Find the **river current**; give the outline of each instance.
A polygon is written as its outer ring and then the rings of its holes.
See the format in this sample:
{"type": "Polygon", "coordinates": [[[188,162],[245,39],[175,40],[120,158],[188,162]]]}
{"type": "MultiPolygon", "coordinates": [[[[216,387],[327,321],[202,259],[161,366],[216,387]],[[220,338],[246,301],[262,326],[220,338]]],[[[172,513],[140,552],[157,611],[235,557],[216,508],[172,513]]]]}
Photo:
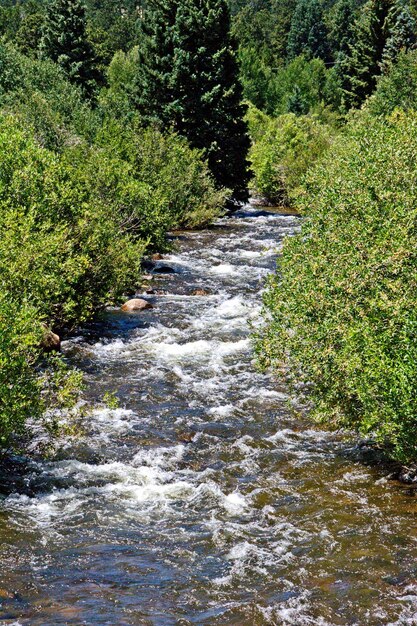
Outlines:
{"type": "Polygon", "coordinates": [[[117,392],[119,408],[97,408],[85,419],[83,436],[67,437],[50,461],[32,462],[17,482],[16,492],[0,497],[0,623],[16,626],[101,625],[192,626],[417,625],[417,579],[416,490],[389,479],[389,471],[372,463],[352,438],[321,430],[309,422],[289,399],[283,384],[255,370],[249,326],[258,323],[265,278],[274,269],[281,240],[298,228],[298,217],[246,207],[208,230],[176,236],[174,252],[155,264],[154,294],[145,295],[155,308],[132,315],[114,310],[63,344],[67,358],[85,372],[88,383],[86,397],[96,404],[105,392],[117,392]],[[204,289],[208,295],[191,295],[195,289],[204,289]]]}

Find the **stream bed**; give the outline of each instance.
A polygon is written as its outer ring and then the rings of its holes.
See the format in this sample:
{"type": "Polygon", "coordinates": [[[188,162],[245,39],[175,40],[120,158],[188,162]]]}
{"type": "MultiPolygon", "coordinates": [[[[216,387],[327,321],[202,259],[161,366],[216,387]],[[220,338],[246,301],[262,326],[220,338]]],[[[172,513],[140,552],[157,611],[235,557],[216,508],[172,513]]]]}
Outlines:
{"type": "Polygon", "coordinates": [[[250,339],[250,322],[257,324],[265,278],[274,268],[281,239],[298,228],[298,217],[246,207],[207,230],[178,236],[175,251],[155,264],[154,294],[146,295],[155,308],[133,315],[114,310],[63,344],[66,356],[86,373],[88,399],[95,403],[107,392],[116,392],[121,408],[96,409],[86,420],[84,437],[69,437],[52,461],[32,462],[17,483],[16,492],[0,498],[0,623],[16,626],[101,625],[185,626],[348,625],[352,626],[417,625],[417,578],[416,489],[390,480],[388,470],[371,463],[352,438],[320,430],[294,409],[283,384],[255,370],[250,339]],[[190,295],[202,288],[208,295],[190,295]]]}

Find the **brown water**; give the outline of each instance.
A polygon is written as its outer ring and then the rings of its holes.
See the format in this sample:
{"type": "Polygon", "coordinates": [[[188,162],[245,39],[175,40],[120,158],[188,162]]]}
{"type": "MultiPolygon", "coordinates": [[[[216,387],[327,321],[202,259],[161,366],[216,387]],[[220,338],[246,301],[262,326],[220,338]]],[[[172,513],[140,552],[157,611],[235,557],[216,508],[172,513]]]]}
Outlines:
{"type": "Polygon", "coordinates": [[[89,400],[100,398],[105,390],[118,392],[122,409],[97,409],[87,422],[87,435],[79,440],[68,438],[54,459],[21,470],[16,491],[0,500],[0,623],[16,625],[240,625],[417,625],[416,491],[387,479],[388,470],[370,465],[352,440],[321,431],[294,414],[283,386],[253,369],[248,321],[256,323],[265,276],[274,268],[277,245],[297,227],[297,217],[246,209],[209,230],[180,237],[177,252],[162,261],[177,271],[172,275],[159,275],[156,286],[167,293],[150,297],[156,308],[137,315],[123,315],[115,311],[64,345],[67,356],[87,373],[89,400]],[[188,295],[201,286],[211,293],[204,298],[188,295]]]}

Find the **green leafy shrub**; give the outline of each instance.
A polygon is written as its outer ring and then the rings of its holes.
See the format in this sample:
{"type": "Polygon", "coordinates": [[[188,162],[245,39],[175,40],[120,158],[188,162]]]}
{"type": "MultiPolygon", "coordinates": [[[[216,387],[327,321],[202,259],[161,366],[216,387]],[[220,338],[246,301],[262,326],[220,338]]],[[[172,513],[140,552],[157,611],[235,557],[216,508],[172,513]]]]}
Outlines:
{"type": "Polygon", "coordinates": [[[39,144],[53,150],[60,151],[67,146],[78,142],[81,136],[92,141],[100,125],[99,114],[91,109],[83,100],[81,90],[69,82],[60,68],[52,61],[29,58],[18,51],[10,43],[0,42],[0,102],[2,109],[10,112],[19,117],[24,126],[33,130],[39,144]]]}
{"type": "MultiPolygon", "coordinates": [[[[100,194],[132,194],[129,200],[122,201],[127,210],[131,222],[141,237],[149,241],[152,247],[164,245],[167,230],[178,228],[193,228],[206,225],[221,214],[228,191],[216,189],[214,182],[200,151],[190,148],[186,140],[174,134],[164,134],[152,127],[142,128],[137,120],[133,120],[131,124],[125,125],[115,121],[106,121],[97,138],[97,151],[94,158],[102,163],[104,167],[112,167],[117,180],[109,186],[107,174],[100,178],[100,166],[92,166],[92,178],[96,180],[97,190],[100,194]],[[121,163],[118,168],[116,162],[121,163]]],[[[92,179],[91,184],[96,185],[92,179]]]]}
{"type": "Polygon", "coordinates": [[[137,278],[144,245],[121,228],[122,216],[94,196],[77,169],[58,156],[38,146],[28,134],[18,128],[18,124],[11,118],[2,118],[0,122],[0,262],[2,269],[2,277],[9,295],[15,302],[26,298],[42,315],[55,324],[68,325],[84,320],[95,310],[120,293],[137,278]]]}
{"type": "Polygon", "coordinates": [[[96,311],[136,287],[140,277],[140,265],[144,251],[166,245],[167,230],[184,226],[191,227],[207,223],[220,213],[226,192],[217,190],[199,151],[190,149],[186,141],[173,135],[164,135],[153,129],[143,130],[138,124],[123,126],[115,122],[104,125],[93,146],[82,140],[58,153],[46,149],[26,130],[21,130],[20,116],[4,115],[0,117],[0,274],[1,288],[0,311],[0,448],[12,443],[25,432],[27,418],[39,420],[52,432],[55,424],[50,408],[62,406],[75,395],[74,372],[62,370],[59,359],[45,364],[40,345],[46,326],[58,328],[74,326],[84,321],[96,311]]]}
{"type": "Polygon", "coordinates": [[[317,58],[309,60],[304,56],[300,55],[294,59],[278,71],[270,87],[270,93],[269,97],[273,105],[273,110],[269,110],[276,115],[292,112],[298,114],[306,114],[318,106],[324,101],[326,92],[326,84],[328,71],[323,61],[317,58]]]}
{"type": "Polygon", "coordinates": [[[289,204],[289,198],[300,184],[303,175],[314,162],[318,158],[329,148],[334,130],[327,124],[321,123],[316,116],[297,116],[293,114],[282,115],[276,118],[271,118],[251,107],[248,118],[252,137],[254,142],[251,150],[250,157],[254,174],[254,188],[256,192],[271,202],[279,204],[289,204]]]}
{"type": "Polygon", "coordinates": [[[278,368],[287,365],[292,382],[308,382],[315,417],[335,427],[352,427],[386,445],[394,458],[404,461],[417,458],[417,243],[416,236],[417,206],[417,172],[415,165],[417,154],[417,114],[397,114],[383,121],[365,115],[356,117],[322,162],[308,174],[298,206],[306,215],[300,234],[286,240],[276,275],[272,277],[265,297],[266,325],[259,338],[258,349],[262,363],[278,368]]]}
{"type": "Polygon", "coordinates": [[[405,111],[412,109],[417,110],[417,51],[410,52],[400,52],[396,63],[391,65],[388,72],[380,77],[378,81],[376,91],[369,99],[366,105],[366,109],[373,115],[380,116],[385,116],[390,114],[394,109],[399,108],[405,111]]]}
{"type": "Polygon", "coordinates": [[[27,428],[27,422],[30,417],[33,429],[41,427],[44,432],[55,433],[60,429],[60,416],[62,411],[71,411],[77,403],[82,383],[81,373],[68,367],[58,356],[45,357],[41,352],[40,345],[45,332],[39,313],[27,300],[19,303],[12,300],[7,292],[2,290],[0,294],[0,452],[10,448],[20,448],[31,432],[27,428]],[[43,368],[39,366],[43,359],[43,368]]]}
{"type": "MultiPolygon", "coordinates": [[[[124,226],[125,214],[119,206],[112,206],[90,188],[89,180],[67,156],[60,156],[40,147],[27,131],[23,131],[15,118],[2,116],[0,120],[0,395],[0,448],[9,444],[15,436],[23,434],[27,418],[40,419],[52,407],[65,407],[76,394],[77,374],[63,368],[59,358],[43,364],[47,368],[38,368],[44,359],[40,345],[47,326],[73,326],[85,320],[108,302],[117,299],[122,293],[136,285],[140,276],[140,264],[146,243],[124,226]]],[[[54,419],[45,422],[50,429],[54,427],[54,419]]]]}
{"type": "Polygon", "coordinates": [[[25,303],[16,304],[4,290],[3,282],[0,294],[0,449],[8,445],[12,434],[22,435],[28,416],[38,417],[41,412],[41,400],[39,379],[34,368],[39,356],[39,345],[43,335],[41,324],[37,320],[37,311],[25,303]]]}

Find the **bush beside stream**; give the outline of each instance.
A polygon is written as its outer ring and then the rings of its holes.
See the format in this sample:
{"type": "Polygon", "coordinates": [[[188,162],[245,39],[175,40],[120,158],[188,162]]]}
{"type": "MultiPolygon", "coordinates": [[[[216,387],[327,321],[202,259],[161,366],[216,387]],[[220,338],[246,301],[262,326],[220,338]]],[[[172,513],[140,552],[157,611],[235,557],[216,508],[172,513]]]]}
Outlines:
{"type": "Polygon", "coordinates": [[[285,368],[294,383],[307,382],[314,417],[336,428],[354,428],[385,446],[393,458],[404,462],[417,457],[417,240],[416,236],[417,208],[417,114],[396,111],[387,118],[373,117],[365,112],[355,116],[322,161],[307,174],[297,202],[299,210],[306,215],[300,233],[286,241],[276,275],[271,278],[265,300],[267,322],[257,345],[261,361],[278,369],[285,368]]]}
{"type": "Polygon", "coordinates": [[[48,327],[57,330],[72,328],[86,320],[108,303],[116,303],[122,294],[133,292],[140,283],[141,261],[144,254],[167,246],[167,232],[173,228],[205,226],[222,212],[227,191],[216,188],[200,151],[190,148],[185,138],[150,127],[144,130],[134,112],[122,120],[107,116],[106,106],[93,108],[83,101],[80,91],[67,81],[57,66],[50,62],[26,58],[8,44],[0,44],[0,65],[10,71],[0,73],[0,226],[0,448],[6,448],[22,440],[27,419],[41,420],[49,409],[77,401],[77,391],[73,371],[63,369],[58,359],[45,359],[41,344],[48,327]],[[58,394],[50,390],[58,384],[61,388],[58,394]]]}

